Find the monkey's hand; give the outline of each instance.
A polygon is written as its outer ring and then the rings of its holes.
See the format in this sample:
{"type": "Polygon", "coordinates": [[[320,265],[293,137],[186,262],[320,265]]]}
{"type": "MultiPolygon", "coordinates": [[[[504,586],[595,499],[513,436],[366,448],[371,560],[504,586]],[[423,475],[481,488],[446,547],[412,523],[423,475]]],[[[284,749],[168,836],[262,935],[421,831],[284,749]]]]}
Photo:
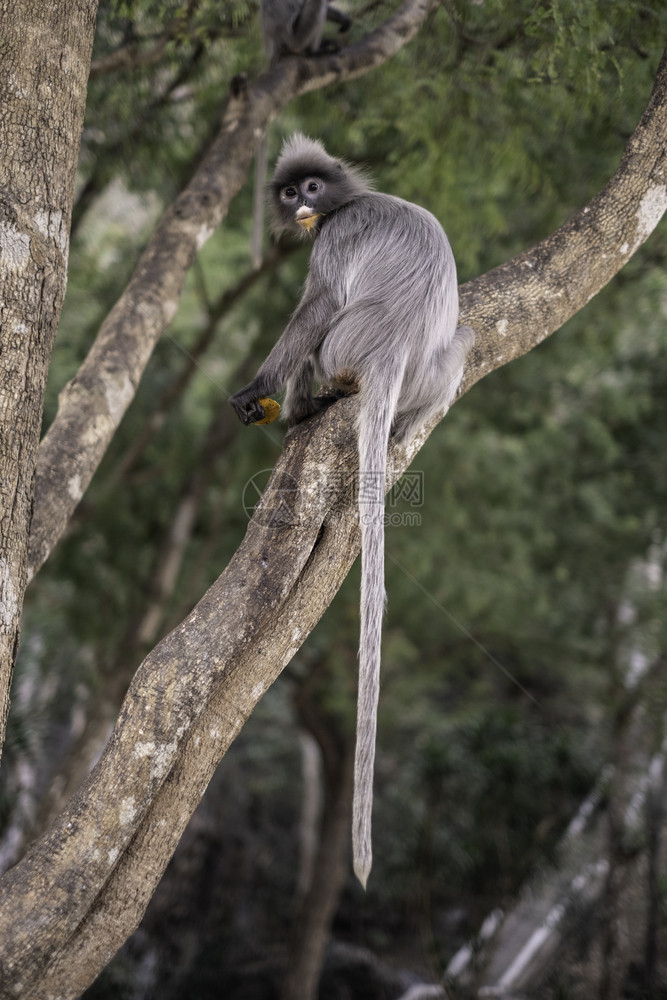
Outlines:
{"type": "Polygon", "coordinates": [[[244,425],[250,425],[265,418],[265,411],[252,387],[247,387],[230,398],[230,402],[234,409],[238,417],[244,425]]]}
{"type": "Polygon", "coordinates": [[[336,23],[340,25],[339,31],[342,33],[347,31],[352,26],[352,19],[345,13],[339,10],[330,3],[327,8],[326,16],[326,20],[336,23]]]}

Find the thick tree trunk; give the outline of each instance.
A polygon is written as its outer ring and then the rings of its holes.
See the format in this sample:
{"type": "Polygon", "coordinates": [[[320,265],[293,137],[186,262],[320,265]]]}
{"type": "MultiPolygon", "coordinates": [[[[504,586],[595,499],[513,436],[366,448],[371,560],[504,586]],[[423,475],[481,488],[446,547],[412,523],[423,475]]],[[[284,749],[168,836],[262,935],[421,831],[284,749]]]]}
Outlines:
{"type": "Polygon", "coordinates": [[[32,511],[34,476],[46,378],[53,342],[65,292],[73,189],[81,134],[97,4],[97,0],[73,0],[65,4],[20,0],[0,0],[0,146],[3,166],[0,199],[0,484],[0,749],[4,740],[12,672],[16,655],[27,570],[27,540],[32,511]]]}

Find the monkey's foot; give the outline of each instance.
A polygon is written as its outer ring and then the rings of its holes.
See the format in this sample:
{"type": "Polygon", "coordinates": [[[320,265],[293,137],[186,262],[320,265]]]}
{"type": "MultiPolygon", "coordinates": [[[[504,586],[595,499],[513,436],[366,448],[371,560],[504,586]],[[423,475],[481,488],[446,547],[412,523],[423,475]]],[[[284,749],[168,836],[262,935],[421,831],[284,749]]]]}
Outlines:
{"type": "Polygon", "coordinates": [[[312,399],[312,410],[313,414],[321,412],[335,403],[340,399],[345,397],[347,393],[343,391],[331,391],[331,390],[321,395],[319,394],[312,399]]]}
{"type": "Polygon", "coordinates": [[[286,400],[283,410],[283,415],[290,428],[321,412],[349,393],[327,385],[320,389],[317,396],[306,396],[297,400],[293,399],[286,400]]]}
{"type": "Polygon", "coordinates": [[[320,412],[340,400],[358,391],[358,382],[350,380],[345,382],[341,379],[335,383],[322,385],[316,396],[312,398],[313,412],[320,412]]]}
{"type": "Polygon", "coordinates": [[[329,383],[324,386],[325,389],[331,389],[340,392],[341,396],[357,393],[360,388],[360,377],[351,370],[345,369],[336,374],[335,378],[329,383]]]}
{"type": "Polygon", "coordinates": [[[240,72],[231,79],[229,86],[230,92],[232,97],[237,99],[247,90],[248,84],[248,77],[246,72],[240,72]]]}
{"type": "Polygon", "coordinates": [[[307,405],[293,422],[297,423],[328,408],[339,400],[356,393],[359,389],[359,384],[357,378],[345,373],[336,377],[336,381],[323,384],[315,397],[309,397],[307,405]]]}

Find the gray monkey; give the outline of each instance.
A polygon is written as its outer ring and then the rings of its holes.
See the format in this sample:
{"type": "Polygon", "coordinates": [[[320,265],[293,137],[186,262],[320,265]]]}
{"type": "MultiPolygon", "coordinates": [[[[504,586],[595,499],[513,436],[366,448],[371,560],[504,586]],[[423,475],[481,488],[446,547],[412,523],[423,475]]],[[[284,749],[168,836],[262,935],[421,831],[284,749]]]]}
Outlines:
{"type": "MultiPolygon", "coordinates": [[[[317,54],[321,49],[324,27],[327,20],[339,24],[341,33],[347,31],[353,22],[348,16],[324,0],[261,0],[259,20],[263,46],[272,67],[283,57],[303,53],[309,55],[317,54]]],[[[253,267],[258,270],[262,261],[262,240],[264,209],[264,189],[267,173],[267,141],[265,136],[258,147],[256,155],[253,201],[253,228],[251,240],[251,255],[253,267]]],[[[323,47],[323,51],[329,51],[334,46],[330,43],[323,47]]]]}
{"type": "Polygon", "coordinates": [[[360,650],[353,818],[353,855],[355,872],[364,888],[372,865],[371,832],[372,795],[380,669],[381,626],[385,601],[384,576],[384,501],[389,434],[399,442],[409,439],[430,417],[453,401],[475,333],[468,327],[457,327],[458,295],[455,263],[446,235],[436,218],[423,208],[393,196],[373,192],[361,172],[327,153],[320,142],[297,134],[285,142],[270,186],[277,231],[290,230],[315,237],[303,297],[284,331],[252,382],[229,400],[245,425],[265,417],[259,400],[286,386],[283,416],[292,426],[348,393],[352,383],[360,396],[357,424],[359,459],[358,499],[362,541],[360,650]],[[312,397],[313,376],[338,388],[330,397],[312,397]]]}

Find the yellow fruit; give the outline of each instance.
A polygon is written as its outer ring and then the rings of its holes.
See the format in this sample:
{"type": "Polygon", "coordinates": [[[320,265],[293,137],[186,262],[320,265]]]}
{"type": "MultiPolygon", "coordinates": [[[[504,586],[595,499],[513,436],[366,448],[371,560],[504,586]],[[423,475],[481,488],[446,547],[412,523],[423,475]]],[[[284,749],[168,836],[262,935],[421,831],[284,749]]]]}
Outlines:
{"type": "Polygon", "coordinates": [[[261,419],[255,422],[256,425],[268,424],[274,422],[278,417],[280,410],[280,406],[278,402],[268,397],[259,398],[259,403],[264,410],[265,416],[261,419]]]}

